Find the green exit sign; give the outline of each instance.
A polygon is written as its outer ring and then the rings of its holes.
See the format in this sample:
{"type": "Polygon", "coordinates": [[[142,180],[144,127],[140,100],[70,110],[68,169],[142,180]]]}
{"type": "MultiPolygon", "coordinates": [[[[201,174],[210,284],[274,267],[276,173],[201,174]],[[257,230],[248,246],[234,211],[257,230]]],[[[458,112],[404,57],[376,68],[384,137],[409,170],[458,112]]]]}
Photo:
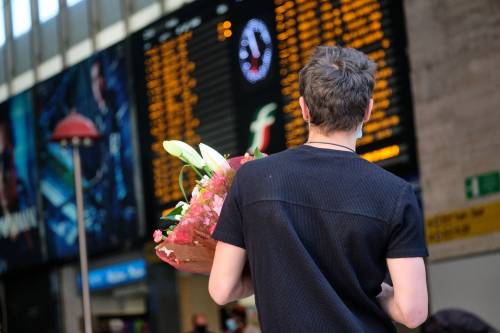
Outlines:
{"type": "Polygon", "coordinates": [[[465,181],[465,190],[467,199],[473,199],[500,192],[500,171],[495,171],[491,172],[473,176],[467,177],[465,181]]]}

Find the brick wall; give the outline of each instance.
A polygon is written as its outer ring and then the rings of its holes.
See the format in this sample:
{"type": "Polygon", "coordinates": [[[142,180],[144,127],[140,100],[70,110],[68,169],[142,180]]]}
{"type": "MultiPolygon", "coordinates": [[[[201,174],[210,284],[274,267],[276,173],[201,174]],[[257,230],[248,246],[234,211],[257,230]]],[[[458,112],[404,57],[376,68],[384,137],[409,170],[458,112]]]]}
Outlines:
{"type": "MultiPolygon", "coordinates": [[[[500,195],[492,195],[473,200],[465,199],[464,181],[466,177],[494,170],[500,170],[500,0],[404,0],[409,46],[409,53],[419,156],[421,182],[426,216],[447,212],[488,203],[500,202],[500,195]]],[[[488,254],[443,261],[431,261],[429,265],[429,282],[432,312],[447,308],[461,308],[475,313],[498,328],[500,324],[498,313],[500,301],[500,289],[498,283],[500,276],[500,229],[499,232],[479,237],[459,240],[431,246],[431,259],[437,259],[486,251],[493,251],[488,254]]]]}
{"type": "MultiPolygon", "coordinates": [[[[426,216],[447,212],[488,202],[500,201],[500,195],[494,195],[474,200],[467,200],[465,196],[464,181],[466,177],[494,170],[500,170],[500,0],[442,0],[438,1],[424,0],[405,0],[405,4],[411,73],[423,200],[426,216]]],[[[469,241],[431,247],[433,257],[439,257],[443,252],[447,256],[491,249],[500,247],[500,234],[469,241]]]]}

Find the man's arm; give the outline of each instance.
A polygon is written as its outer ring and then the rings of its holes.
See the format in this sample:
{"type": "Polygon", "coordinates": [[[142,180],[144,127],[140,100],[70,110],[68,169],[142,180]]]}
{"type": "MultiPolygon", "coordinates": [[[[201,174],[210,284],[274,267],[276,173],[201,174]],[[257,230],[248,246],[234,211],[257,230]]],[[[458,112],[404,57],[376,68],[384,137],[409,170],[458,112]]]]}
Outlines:
{"type": "Polygon", "coordinates": [[[214,260],[209,281],[209,292],[213,300],[219,305],[223,305],[236,300],[250,296],[254,293],[251,279],[249,275],[244,275],[243,272],[246,261],[246,250],[240,247],[219,241],[216,248],[214,260]]]}
{"type": "Polygon", "coordinates": [[[382,292],[376,297],[382,307],[394,321],[401,323],[410,328],[414,328],[420,325],[426,320],[428,313],[428,299],[425,268],[423,258],[401,258],[387,259],[387,263],[390,275],[393,283],[393,287],[385,283],[382,284],[382,292]]]}

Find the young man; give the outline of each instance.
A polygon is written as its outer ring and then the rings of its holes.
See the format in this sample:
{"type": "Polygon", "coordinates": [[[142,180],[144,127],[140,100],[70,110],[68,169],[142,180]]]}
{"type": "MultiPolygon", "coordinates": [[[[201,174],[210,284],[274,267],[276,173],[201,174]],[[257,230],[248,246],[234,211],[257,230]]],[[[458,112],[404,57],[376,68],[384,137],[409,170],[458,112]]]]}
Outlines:
{"type": "Polygon", "coordinates": [[[427,318],[427,288],[423,257],[427,256],[421,213],[411,186],[403,180],[364,160],[355,153],[355,141],[360,135],[362,124],[369,119],[373,104],[371,97],[374,86],[375,65],[362,53],[353,49],[319,46],[311,60],[300,73],[300,103],[304,119],[309,125],[309,138],[306,144],[244,165],[238,173],[222,210],[219,223],[213,235],[218,242],[209,283],[209,292],[217,303],[224,304],[255,293],[262,331],[266,333],[342,332],[396,332],[391,319],[412,328],[422,323],[427,318]],[[394,287],[383,282],[388,270],[394,287]],[[252,275],[242,274],[247,260],[252,275]]]}

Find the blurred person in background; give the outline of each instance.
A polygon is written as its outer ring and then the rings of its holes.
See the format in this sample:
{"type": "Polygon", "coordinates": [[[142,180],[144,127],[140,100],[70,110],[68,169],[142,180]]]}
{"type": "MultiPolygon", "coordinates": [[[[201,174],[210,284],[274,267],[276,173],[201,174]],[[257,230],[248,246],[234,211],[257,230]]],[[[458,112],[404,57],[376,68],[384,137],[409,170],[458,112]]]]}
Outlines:
{"type": "Polygon", "coordinates": [[[245,308],[240,306],[237,306],[232,309],[231,313],[231,317],[227,319],[226,324],[226,328],[227,326],[229,332],[240,333],[260,333],[260,330],[255,326],[248,323],[247,312],[245,308]]]}
{"type": "Polygon", "coordinates": [[[361,137],[363,124],[369,120],[373,106],[372,94],[375,84],[375,64],[364,54],[356,50],[334,46],[319,46],[310,61],[299,73],[300,104],[303,118],[309,127],[309,138],[305,144],[243,165],[236,175],[222,209],[218,223],[212,237],[218,241],[209,282],[209,291],[213,299],[220,305],[253,295],[254,289],[261,330],[266,333],[340,332],[351,333],[396,333],[392,320],[411,328],[419,326],[427,318],[428,300],[424,259],[428,254],[424,233],[422,214],[411,184],[356,155],[356,140],[361,137]],[[388,270],[393,286],[384,282],[388,270]],[[243,274],[248,259],[251,274],[243,274]]]}
{"type": "Polygon", "coordinates": [[[439,311],[431,316],[422,326],[422,333],[498,333],[498,331],[493,328],[477,316],[464,310],[452,309],[448,309],[439,311]]]}
{"type": "Polygon", "coordinates": [[[191,321],[192,323],[192,331],[188,332],[190,333],[212,333],[212,332],[208,330],[208,322],[206,318],[203,314],[194,314],[191,321]]]}

